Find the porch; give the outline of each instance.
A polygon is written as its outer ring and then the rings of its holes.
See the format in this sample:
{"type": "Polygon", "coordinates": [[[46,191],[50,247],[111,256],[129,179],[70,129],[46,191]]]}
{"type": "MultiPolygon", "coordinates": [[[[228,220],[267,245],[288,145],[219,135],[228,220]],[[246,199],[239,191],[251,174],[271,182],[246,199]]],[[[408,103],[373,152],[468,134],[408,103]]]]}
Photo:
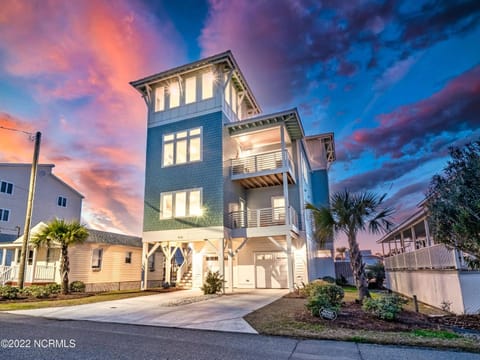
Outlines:
{"type": "MultiPolygon", "coordinates": [[[[276,207],[256,209],[248,209],[241,211],[234,211],[229,213],[229,225],[231,229],[265,227],[283,225],[288,225],[287,221],[285,207],[276,207]]],[[[293,207],[289,206],[288,211],[290,224],[298,228],[298,215],[293,207]]]]}
{"type": "MultiPolygon", "coordinates": [[[[48,283],[55,282],[57,270],[57,266],[55,264],[51,265],[40,265],[26,265],[25,282],[33,284],[36,283],[48,283]]],[[[19,265],[12,265],[8,266],[4,265],[0,265],[0,284],[3,285],[10,283],[18,283],[19,265]]]]}

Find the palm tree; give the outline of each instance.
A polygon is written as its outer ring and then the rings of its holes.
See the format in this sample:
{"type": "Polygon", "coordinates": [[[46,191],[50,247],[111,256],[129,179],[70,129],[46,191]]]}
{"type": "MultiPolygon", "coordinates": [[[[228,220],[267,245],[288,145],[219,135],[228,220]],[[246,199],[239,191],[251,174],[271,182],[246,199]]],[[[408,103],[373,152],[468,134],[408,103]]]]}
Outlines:
{"type": "Polygon", "coordinates": [[[61,251],[62,255],[61,259],[60,270],[62,280],[61,285],[63,294],[68,294],[69,290],[69,281],[68,276],[69,270],[69,263],[68,248],[70,245],[83,243],[88,238],[89,234],[85,226],[80,224],[78,221],[66,222],[62,219],[54,219],[33,236],[31,241],[34,246],[37,247],[44,245],[50,246],[52,242],[61,246],[61,251]]]}
{"type": "Polygon", "coordinates": [[[371,297],[368,288],[368,280],[365,273],[365,268],[357,240],[357,235],[359,231],[368,231],[373,234],[377,234],[390,229],[393,224],[389,219],[393,212],[393,209],[384,207],[383,202],[386,195],[380,196],[370,192],[365,192],[357,194],[352,194],[347,190],[332,194],[330,201],[330,207],[322,207],[318,208],[311,204],[307,204],[307,208],[313,211],[316,227],[316,238],[319,243],[323,244],[331,237],[334,232],[342,232],[346,234],[350,251],[350,263],[359,294],[360,303],[366,297],[371,297]]]}
{"type": "Polygon", "coordinates": [[[336,250],[336,251],[339,255],[342,260],[346,259],[345,258],[345,253],[347,250],[347,248],[345,247],[338,247],[336,250]]]}

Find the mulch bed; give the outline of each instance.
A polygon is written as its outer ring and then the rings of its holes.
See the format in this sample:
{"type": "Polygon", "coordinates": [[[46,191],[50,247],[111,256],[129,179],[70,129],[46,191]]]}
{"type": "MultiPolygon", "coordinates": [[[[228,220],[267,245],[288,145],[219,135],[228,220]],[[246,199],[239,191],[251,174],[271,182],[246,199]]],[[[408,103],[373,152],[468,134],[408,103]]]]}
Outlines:
{"type": "Polygon", "coordinates": [[[417,329],[444,329],[447,327],[440,323],[432,322],[430,317],[423,314],[407,311],[402,311],[398,316],[397,321],[385,321],[363,311],[360,304],[354,303],[345,303],[342,307],[338,315],[337,319],[333,321],[320,318],[313,316],[306,310],[301,313],[296,314],[296,320],[309,323],[321,324],[330,328],[341,328],[359,330],[357,329],[376,331],[407,331],[417,329]]]}

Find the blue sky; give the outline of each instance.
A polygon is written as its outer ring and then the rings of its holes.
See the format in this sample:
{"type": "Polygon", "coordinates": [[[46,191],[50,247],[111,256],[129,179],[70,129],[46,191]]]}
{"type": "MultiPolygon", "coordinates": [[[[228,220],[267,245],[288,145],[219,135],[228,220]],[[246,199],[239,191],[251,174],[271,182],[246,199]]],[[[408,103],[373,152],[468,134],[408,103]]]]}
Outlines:
{"type": "MultiPolygon", "coordinates": [[[[246,1],[241,0],[181,1],[21,1],[5,0],[0,11],[0,126],[15,127],[43,133],[41,161],[56,163],[55,173],[86,195],[83,220],[93,227],[135,234],[141,233],[146,116],[143,101],[127,82],[216,53],[231,49],[265,113],[297,106],[307,134],[334,131],[338,158],[329,172],[332,190],[388,192],[387,203],[397,209],[395,220],[400,222],[422,198],[432,175],[441,171],[447,160],[448,148],[480,137],[480,1],[336,1],[284,0],[246,1]]],[[[33,144],[24,135],[0,130],[0,161],[30,161],[33,144]]],[[[362,236],[363,248],[376,247],[374,237],[362,236]]]]}

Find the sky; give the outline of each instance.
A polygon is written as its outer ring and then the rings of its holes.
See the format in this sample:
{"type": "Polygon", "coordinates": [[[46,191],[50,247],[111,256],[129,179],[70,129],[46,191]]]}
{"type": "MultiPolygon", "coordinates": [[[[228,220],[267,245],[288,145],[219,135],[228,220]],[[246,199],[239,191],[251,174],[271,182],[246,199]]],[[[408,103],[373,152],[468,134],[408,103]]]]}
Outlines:
{"type": "MultiPolygon", "coordinates": [[[[81,220],[91,228],[140,235],[142,230],[146,129],[146,106],[138,93],[129,85],[130,81],[231,49],[265,114],[297,107],[307,135],[334,131],[337,159],[330,169],[330,190],[371,191],[387,195],[386,204],[395,208],[394,221],[399,222],[411,213],[422,199],[432,176],[442,171],[448,159],[448,148],[480,138],[480,0],[455,1],[285,0],[190,0],[176,1],[118,0],[3,0],[0,10],[0,126],[31,132],[42,131],[40,163],[55,163],[54,173],[85,196],[81,220]]],[[[0,162],[31,162],[34,144],[25,133],[0,129],[0,162]]],[[[377,237],[361,234],[361,248],[378,249],[377,237]]],[[[345,245],[340,237],[336,246],[345,245]]]]}

